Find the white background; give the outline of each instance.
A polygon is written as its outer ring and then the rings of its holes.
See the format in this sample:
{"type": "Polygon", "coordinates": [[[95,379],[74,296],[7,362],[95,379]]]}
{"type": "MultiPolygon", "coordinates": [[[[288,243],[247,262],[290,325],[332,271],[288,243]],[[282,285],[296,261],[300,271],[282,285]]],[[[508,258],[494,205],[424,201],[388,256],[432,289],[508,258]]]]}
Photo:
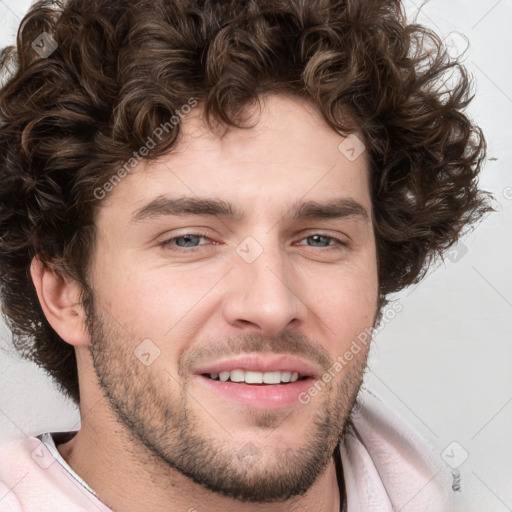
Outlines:
{"type": "MultiPolygon", "coordinates": [[[[481,187],[493,193],[500,204],[498,213],[491,214],[457,247],[458,252],[439,264],[420,285],[409,288],[395,297],[404,309],[377,334],[365,384],[383,398],[431,441],[439,454],[455,440],[448,453],[460,457],[470,455],[461,466],[464,490],[471,490],[479,510],[493,512],[512,511],[512,242],[512,72],[510,51],[512,47],[512,0],[432,0],[420,5],[419,1],[405,3],[411,20],[416,15],[419,22],[430,26],[450,41],[454,52],[464,44],[463,33],[470,42],[466,63],[476,82],[476,97],[468,112],[483,129],[488,142],[488,158],[480,182],[481,187]]],[[[9,348],[10,334],[0,323],[0,381],[0,431],[3,436],[39,433],[45,431],[75,429],[80,425],[79,411],[54,390],[51,380],[34,365],[17,359],[9,348]]],[[[2,47],[14,41],[17,27],[29,4],[27,0],[0,0],[0,43],[2,47]]]]}

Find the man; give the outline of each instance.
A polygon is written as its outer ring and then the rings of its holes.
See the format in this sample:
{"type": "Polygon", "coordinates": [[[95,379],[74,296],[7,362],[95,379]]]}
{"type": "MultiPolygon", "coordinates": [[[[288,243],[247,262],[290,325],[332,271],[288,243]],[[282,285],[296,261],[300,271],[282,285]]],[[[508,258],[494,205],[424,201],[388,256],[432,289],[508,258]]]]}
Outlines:
{"type": "MultiPolygon", "coordinates": [[[[438,38],[424,27],[407,25],[400,4],[394,0],[201,2],[191,1],[69,1],[63,6],[41,1],[33,7],[21,25],[17,47],[17,65],[0,95],[0,231],[1,289],[5,316],[21,352],[52,374],[60,388],[81,407],[81,427],[77,432],[44,433],[3,446],[0,457],[0,510],[211,511],[316,511],[469,510],[461,500],[459,475],[450,473],[410,428],[371,394],[359,395],[373,330],[379,323],[388,295],[420,280],[433,259],[492,208],[476,183],[486,145],[480,131],[464,114],[470,87],[463,67],[448,58],[438,38]],[[454,70],[459,80],[448,92],[440,79],[454,70]]],[[[3,63],[15,62],[13,51],[6,51],[3,63]]]]}

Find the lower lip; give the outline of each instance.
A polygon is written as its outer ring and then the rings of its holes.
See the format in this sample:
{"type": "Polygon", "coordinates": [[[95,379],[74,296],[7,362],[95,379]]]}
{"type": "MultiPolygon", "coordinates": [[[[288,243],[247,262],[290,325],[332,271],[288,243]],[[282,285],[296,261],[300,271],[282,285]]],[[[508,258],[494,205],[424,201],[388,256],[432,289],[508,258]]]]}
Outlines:
{"type": "Polygon", "coordinates": [[[256,385],[241,383],[236,383],[228,381],[224,382],[215,380],[200,375],[196,377],[209,389],[230,400],[249,406],[268,409],[274,409],[299,404],[299,395],[307,390],[312,386],[314,379],[308,378],[290,383],[274,385],[256,385]]]}

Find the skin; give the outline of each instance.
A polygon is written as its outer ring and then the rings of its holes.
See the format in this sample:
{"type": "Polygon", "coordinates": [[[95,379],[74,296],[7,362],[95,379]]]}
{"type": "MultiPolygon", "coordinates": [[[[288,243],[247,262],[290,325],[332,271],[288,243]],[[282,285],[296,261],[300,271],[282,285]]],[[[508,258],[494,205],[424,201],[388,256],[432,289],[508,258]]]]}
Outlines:
{"type": "Polygon", "coordinates": [[[184,118],[178,146],[169,155],[137,167],[118,184],[101,203],[97,213],[97,238],[92,256],[89,279],[94,293],[94,307],[88,320],[79,300],[78,283],[45,267],[36,257],[30,270],[46,317],[62,338],[76,348],[81,398],[81,429],[72,440],[57,447],[67,462],[114,511],[171,510],[245,511],[339,511],[340,499],[332,454],[346,424],[362,380],[369,343],[306,405],[299,403],[271,410],[239,404],[213,393],[193,373],[193,367],[238,353],[299,355],[321,373],[328,370],[364,329],[373,327],[378,314],[377,264],[366,154],[350,162],[337,148],[344,138],[327,125],[315,107],[303,100],[280,95],[263,97],[261,112],[250,111],[257,123],[250,130],[230,129],[222,137],[205,126],[200,105],[184,118]],[[131,223],[133,214],[152,200],[161,196],[215,197],[229,202],[246,214],[243,220],[204,215],[162,216],[131,223]],[[369,219],[355,218],[291,220],[290,207],[298,201],[325,201],[350,197],[366,208],[369,219]],[[264,251],[249,264],[235,250],[247,236],[252,236],[264,251]],[[160,353],[148,366],[144,365],[133,352],[147,338],[160,353]],[[198,231],[208,234],[179,251],[175,240],[164,246],[161,242],[198,231]],[[334,239],[308,238],[316,234],[342,239],[348,246],[339,245],[334,239]]]}

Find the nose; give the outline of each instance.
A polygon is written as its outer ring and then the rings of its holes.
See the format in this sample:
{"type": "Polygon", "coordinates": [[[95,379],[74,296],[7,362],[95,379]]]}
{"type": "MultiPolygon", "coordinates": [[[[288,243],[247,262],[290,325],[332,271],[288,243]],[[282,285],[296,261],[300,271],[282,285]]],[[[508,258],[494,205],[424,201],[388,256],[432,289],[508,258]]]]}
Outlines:
{"type": "Polygon", "coordinates": [[[284,329],[289,328],[294,323],[296,327],[305,321],[307,308],[300,294],[300,282],[286,257],[276,243],[271,247],[269,243],[262,245],[262,252],[255,260],[250,263],[237,253],[234,254],[234,268],[230,273],[230,280],[226,293],[226,300],[224,304],[224,313],[226,321],[231,325],[240,329],[253,329],[265,336],[274,336],[284,329]]]}

